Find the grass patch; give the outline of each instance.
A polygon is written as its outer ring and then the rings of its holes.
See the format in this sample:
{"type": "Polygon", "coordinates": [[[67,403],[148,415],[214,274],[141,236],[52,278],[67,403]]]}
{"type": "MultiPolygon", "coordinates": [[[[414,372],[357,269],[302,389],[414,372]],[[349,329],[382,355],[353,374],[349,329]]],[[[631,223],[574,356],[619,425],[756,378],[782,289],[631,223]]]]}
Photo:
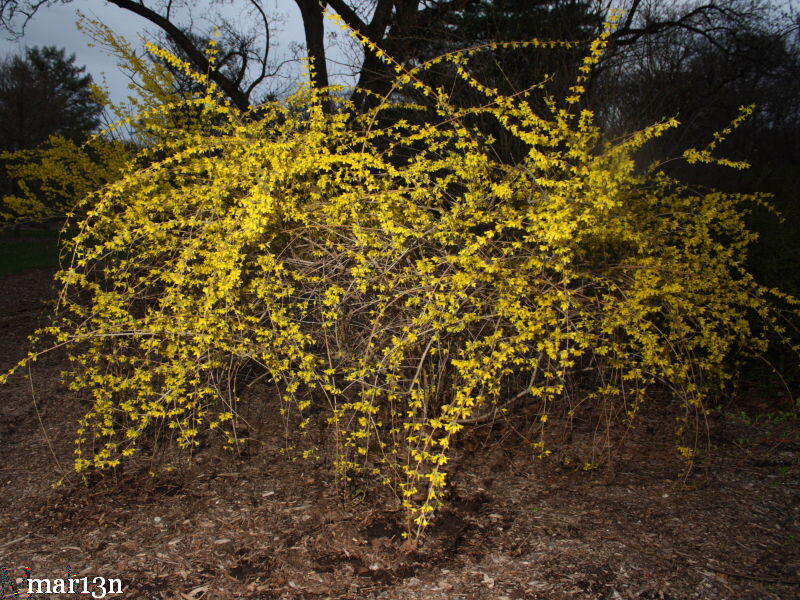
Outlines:
{"type": "Polygon", "coordinates": [[[16,238],[12,230],[5,230],[0,235],[0,276],[18,273],[37,268],[57,268],[59,264],[59,232],[51,230],[23,230],[16,238]]]}

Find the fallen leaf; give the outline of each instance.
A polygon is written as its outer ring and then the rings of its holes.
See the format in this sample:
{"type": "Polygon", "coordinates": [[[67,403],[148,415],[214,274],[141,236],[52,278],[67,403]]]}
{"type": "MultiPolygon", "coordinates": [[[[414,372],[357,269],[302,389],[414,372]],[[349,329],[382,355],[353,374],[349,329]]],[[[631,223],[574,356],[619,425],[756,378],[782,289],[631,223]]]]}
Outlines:
{"type": "Polygon", "coordinates": [[[193,589],[188,593],[181,593],[181,596],[186,600],[196,600],[199,594],[204,593],[208,591],[209,587],[208,585],[204,585],[193,589]]]}

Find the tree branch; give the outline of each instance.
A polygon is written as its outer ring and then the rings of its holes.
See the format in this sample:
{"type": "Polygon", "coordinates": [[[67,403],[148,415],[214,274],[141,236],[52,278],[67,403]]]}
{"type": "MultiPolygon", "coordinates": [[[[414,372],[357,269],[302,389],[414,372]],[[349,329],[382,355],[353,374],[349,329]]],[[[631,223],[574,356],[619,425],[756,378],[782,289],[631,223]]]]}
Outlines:
{"type": "MultiPolygon", "coordinates": [[[[367,33],[367,26],[353,9],[348,6],[343,0],[326,0],[326,3],[339,14],[342,19],[350,28],[359,32],[366,36],[367,33]]],[[[386,0],[378,0],[378,6],[376,9],[376,15],[380,7],[381,3],[386,3],[386,0]]],[[[391,9],[391,0],[389,0],[389,4],[391,9]]],[[[376,40],[369,40],[374,42],[376,40]]]]}
{"type": "Polygon", "coordinates": [[[185,52],[188,57],[200,71],[207,73],[212,81],[217,84],[233,103],[241,110],[246,110],[250,108],[250,102],[246,95],[234,83],[218,70],[210,68],[210,64],[204,53],[197,48],[186,33],[166,17],[139,3],[129,0],[107,0],[112,4],[134,13],[146,19],[161,29],[185,52]]]}

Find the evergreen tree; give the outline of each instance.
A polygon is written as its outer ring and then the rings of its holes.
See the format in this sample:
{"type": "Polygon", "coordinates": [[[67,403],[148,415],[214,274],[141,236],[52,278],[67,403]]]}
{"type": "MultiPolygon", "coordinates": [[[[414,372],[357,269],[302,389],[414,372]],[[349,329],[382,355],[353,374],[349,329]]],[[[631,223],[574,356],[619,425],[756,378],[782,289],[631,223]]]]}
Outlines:
{"type": "Polygon", "coordinates": [[[27,48],[23,56],[12,56],[0,62],[0,146],[3,150],[12,151],[34,147],[56,133],[77,142],[99,125],[102,108],[92,93],[92,76],[84,73],[86,68],[75,66],[75,56],[66,57],[64,50],[53,47],[27,48]]]}

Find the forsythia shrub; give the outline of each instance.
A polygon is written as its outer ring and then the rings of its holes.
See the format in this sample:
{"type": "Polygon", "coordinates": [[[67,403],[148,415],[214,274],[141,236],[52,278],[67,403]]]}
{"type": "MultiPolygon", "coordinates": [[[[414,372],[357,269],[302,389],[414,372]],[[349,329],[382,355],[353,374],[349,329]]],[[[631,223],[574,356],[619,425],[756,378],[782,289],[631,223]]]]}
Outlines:
{"type": "MultiPolygon", "coordinates": [[[[755,238],[745,227],[743,205],[761,197],[691,189],[655,168],[637,168],[632,155],[647,142],[678,123],[670,119],[614,143],[604,140],[590,112],[579,108],[584,83],[608,40],[608,31],[593,44],[571,96],[561,104],[549,99],[550,113],[534,114],[523,94],[507,98],[473,80],[467,69],[472,50],[444,56],[487,97],[483,107],[459,108],[415,78],[420,69],[398,68],[397,89],[416,86],[432,102],[435,123],[380,122],[387,105],[360,115],[343,102],[332,113],[323,110],[327,92],[303,89],[284,103],[270,103],[247,115],[233,109],[210,84],[207,96],[185,102],[194,124],[167,130],[137,158],[137,167],[86,198],[80,232],[71,242],[71,262],[60,272],[62,321],[45,331],[73,349],[72,387],[92,394],[93,405],[80,421],[76,470],[110,467],[137,452],[142,434],[158,423],[175,429],[180,446],[195,446],[202,430],[217,429],[235,443],[235,373],[244,363],[258,365],[280,391],[285,411],[298,411],[302,428],[312,407],[333,425],[340,474],[366,473],[393,487],[408,515],[409,532],[418,535],[441,503],[451,445],[461,430],[490,411],[534,406],[540,430],[558,413],[570,417],[581,403],[614,406],[620,422],[630,421],[644,405],[653,386],[670,386],[691,413],[703,415],[708,392],[731,377],[729,359],[735,351],[764,352],[772,331],[784,336],[779,314],[769,304],[777,292],[760,287],[744,269],[748,245],[755,238]],[[530,148],[525,160],[512,166],[494,161],[489,140],[467,122],[475,114],[489,115],[530,148]],[[578,370],[593,386],[579,399],[563,400],[578,370]]],[[[689,161],[712,161],[717,140],[706,149],[687,152],[689,161]]],[[[550,453],[542,440],[532,442],[533,457],[550,453]]]]}
{"type": "Polygon", "coordinates": [[[95,136],[82,145],[61,136],[52,136],[39,147],[2,154],[9,177],[16,182],[18,193],[4,197],[0,206],[0,222],[39,222],[49,218],[65,216],[73,210],[78,199],[84,198],[121,174],[135,155],[124,143],[95,136]]]}

